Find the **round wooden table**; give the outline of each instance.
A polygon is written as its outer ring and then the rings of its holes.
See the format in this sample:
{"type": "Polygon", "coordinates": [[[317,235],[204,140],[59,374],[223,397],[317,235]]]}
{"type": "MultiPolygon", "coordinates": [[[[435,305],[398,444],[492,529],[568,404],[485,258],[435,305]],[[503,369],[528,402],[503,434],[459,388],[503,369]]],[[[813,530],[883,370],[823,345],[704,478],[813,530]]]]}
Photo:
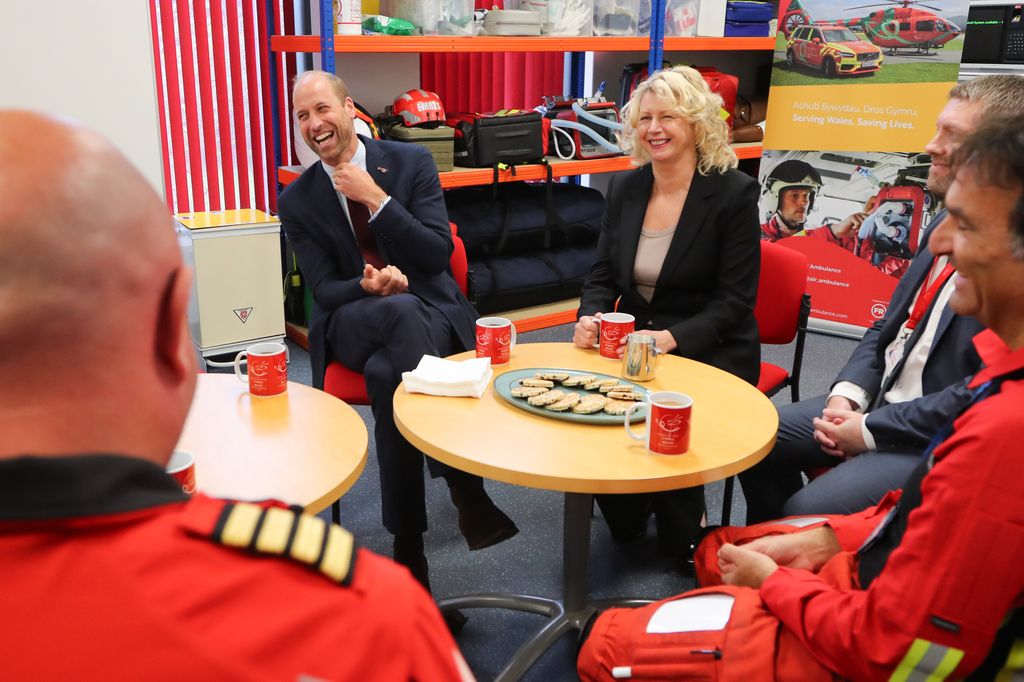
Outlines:
{"type": "Polygon", "coordinates": [[[358,479],[366,465],[368,436],[364,422],[355,410],[339,399],[305,385],[289,382],[285,394],[271,397],[250,397],[246,385],[238,381],[233,374],[201,374],[183,432],[176,448],[190,452],[196,458],[196,481],[198,490],[212,496],[249,500],[273,498],[302,505],[308,512],[316,513],[335,503],[358,479]]]}
{"type": "MultiPolygon", "coordinates": [[[[596,608],[640,600],[590,600],[586,591],[592,494],[654,492],[699,485],[729,477],[759,462],[774,444],[778,423],[777,412],[767,397],[751,385],[724,371],[673,355],[662,356],[655,379],[643,384],[648,390],[678,390],[694,398],[690,451],[680,457],[649,454],[642,442],[628,438],[621,423],[605,426],[573,423],[526,412],[507,403],[490,387],[480,399],[440,397],[406,393],[401,385],[394,396],[395,422],[404,436],[426,454],[461,470],[506,483],[565,492],[563,557],[564,573],[562,600],[523,595],[493,594],[468,595],[439,601],[441,609],[491,607],[510,608],[548,616],[551,620],[519,650],[497,679],[518,679],[561,636],[583,625],[596,608]]],[[[526,368],[552,368],[587,371],[619,376],[622,362],[601,357],[596,350],[580,349],[567,342],[517,345],[508,364],[494,367],[495,374],[526,368]]],[[[475,356],[470,352],[451,357],[455,361],[475,356]]]]}

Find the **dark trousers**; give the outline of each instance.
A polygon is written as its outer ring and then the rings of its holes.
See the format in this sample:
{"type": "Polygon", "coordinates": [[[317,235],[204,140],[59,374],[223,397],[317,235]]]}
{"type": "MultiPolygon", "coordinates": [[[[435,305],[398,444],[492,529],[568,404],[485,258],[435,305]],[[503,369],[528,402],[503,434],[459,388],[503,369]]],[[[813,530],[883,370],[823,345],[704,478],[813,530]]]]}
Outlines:
{"type": "Polygon", "coordinates": [[[680,556],[688,552],[692,541],[699,531],[705,505],[703,486],[654,493],[624,494],[602,494],[594,496],[614,537],[628,539],[644,528],[651,513],[655,515],[659,552],[669,556],[680,556]]]}
{"type": "Polygon", "coordinates": [[[778,408],[779,426],[776,444],[764,460],[739,475],[747,507],[747,524],[759,523],[787,516],[855,513],[877,503],[889,490],[900,488],[917,463],[920,451],[916,449],[899,450],[890,448],[870,452],[845,460],[824,453],[813,437],[813,418],[821,416],[826,396],[822,395],[778,408]],[[831,469],[805,486],[800,473],[823,468],[831,469]]]}
{"type": "MultiPolygon", "coordinates": [[[[364,375],[375,423],[374,435],[379,466],[383,524],[391,534],[423,533],[427,527],[423,470],[424,455],[402,436],[395,425],[393,413],[393,396],[402,379],[402,372],[413,370],[425,354],[443,357],[459,350],[457,336],[444,314],[409,293],[384,297],[370,296],[347,304],[332,313],[328,326],[327,338],[332,355],[345,366],[364,375]]],[[[469,476],[427,457],[428,467],[433,477],[469,476]]]]}

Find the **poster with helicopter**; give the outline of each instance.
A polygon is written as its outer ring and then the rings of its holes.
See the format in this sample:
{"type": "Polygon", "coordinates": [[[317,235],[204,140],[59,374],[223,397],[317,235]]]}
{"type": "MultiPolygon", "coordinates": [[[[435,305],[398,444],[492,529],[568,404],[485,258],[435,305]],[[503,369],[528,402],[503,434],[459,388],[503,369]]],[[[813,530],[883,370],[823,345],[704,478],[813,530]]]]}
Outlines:
{"type": "Polygon", "coordinates": [[[843,0],[781,0],[772,74],[765,142],[766,149],[817,150],[834,147],[836,138],[841,138],[846,149],[868,151],[921,151],[933,132],[934,122],[958,74],[969,2],[965,0],[843,0]]]}
{"type": "Polygon", "coordinates": [[[762,238],[804,253],[809,263],[808,293],[812,296],[812,327],[853,336],[884,315],[892,292],[918,248],[922,232],[935,213],[938,201],[926,188],[930,160],[927,154],[896,152],[843,152],[765,151],[760,168],[761,196],[759,203],[762,238]]]}

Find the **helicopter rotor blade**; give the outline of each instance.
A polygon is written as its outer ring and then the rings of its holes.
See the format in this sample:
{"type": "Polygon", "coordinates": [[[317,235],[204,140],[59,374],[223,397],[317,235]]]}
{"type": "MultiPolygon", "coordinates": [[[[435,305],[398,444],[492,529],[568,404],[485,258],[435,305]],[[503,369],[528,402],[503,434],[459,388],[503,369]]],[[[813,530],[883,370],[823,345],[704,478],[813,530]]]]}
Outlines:
{"type": "Polygon", "coordinates": [[[943,11],[943,8],[940,8],[932,6],[919,3],[914,3],[921,7],[924,7],[932,10],[939,11],[943,11]]]}
{"type": "Polygon", "coordinates": [[[878,3],[866,5],[843,8],[847,11],[850,11],[859,9],[881,7],[885,7],[889,4],[900,4],[897,2],[896,2],[882,4],[878,3]]]}

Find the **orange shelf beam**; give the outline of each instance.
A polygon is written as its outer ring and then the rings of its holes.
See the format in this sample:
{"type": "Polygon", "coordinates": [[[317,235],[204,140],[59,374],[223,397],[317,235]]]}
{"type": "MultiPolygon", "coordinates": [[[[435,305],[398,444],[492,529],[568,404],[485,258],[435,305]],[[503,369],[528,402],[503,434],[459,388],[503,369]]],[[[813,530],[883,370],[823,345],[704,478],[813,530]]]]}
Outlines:
{"type": "MultiPolygon", "coordinates": [[[[524,52],[649,51],[648,36],[632,37],[477,36],[473,37],[446,36],[335,36],[335,53],[412,53],[435,52],[524,52]]],[[[709,37],[665,38],[665,50],[680,51],[736,50],[774,50],[775,38],[709,37]]],[[[320,36],[290,36],[276,35],[271,37],[271,49],[278,52],[297,52],[314,53],[320,50],[320,36]]]]}
{"type": "Polygon", "coordinates": [[[713,51],[720,50],[743,51],[771,51],[775,49],[776,37],[667,37],[664,41],[664,51],[713,51]]]}
{"type": "MultiPolygon", "coordinates": [[[[619,156],[609,158],[586,160],[562,160],[555,158],[549,158],[552,170],[552,177],[556,178],[586,174],[629,170],[633,168],[630,157],[619,156]]],[[[460,168],[456,170],[439,173],[442,188],[447,189],[462,187],[487,185],[493,181],[493,170],[488,168],[460,168]]],[[[545,166],[538,164],[527,164],[515,167],[515,174],[511,170],[499,171],[498,182],[508,182],[522,180],[538,180],[547,178],[545,166]]],[[[762,146],[758,143],[743,143],[733,145],[739,159],[761,158],[762,146]]],[[[278,168],[278,181],[285,186],[299,177],[303,169],[298,166],[284,166],[278,168]]]]}

